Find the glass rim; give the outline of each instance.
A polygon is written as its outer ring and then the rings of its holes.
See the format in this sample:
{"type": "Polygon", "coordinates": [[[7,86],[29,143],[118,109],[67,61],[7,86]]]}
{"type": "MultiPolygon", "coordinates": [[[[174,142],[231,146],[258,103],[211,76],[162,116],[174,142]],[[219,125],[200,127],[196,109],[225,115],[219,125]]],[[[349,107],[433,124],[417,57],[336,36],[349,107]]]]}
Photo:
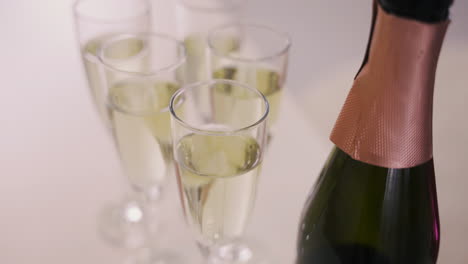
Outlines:
{"type": "Polygon", "coordinates": [[[187,0],[178,0],[178,2],[184,6],[189,9],[195,10],[200,12],[211,13],[223,11],[229,11],[242,8],[240,7],[248,1],[246,0],[239,0],[237,4],[233,4],[225,7],[212,7],[198,6],[193,4],[189,4],[187,0]]]}
{"type": "MultiPolygon", "coordinates": [[[[268,116],[270,107],[268,101],[265,96],[261,92],[254,88],[241,82],[224,79],[214,79],[207,81],[202,81],[188,84],[182,87],[175,92],[171,98],[169,105],[170,112],[173,119],[177,121],[181,125],[186,128],[199,134],[212,135],[216,135],[220,136],[225,135],[231,135],[246,131],[258,126],[262,123],[265,122],[268,116]],[[187,91],[195,89],[200,86],[211,86],[216,84],[228,84],[238,86],[249,90],[261,98],[265,107],[264,111],[258,120],[246,126],[239,128],[221,131],[207,129],[203,129],[188,123],[181,118],[177,115],[174,109],[174,103],[176,99],[182,94],[187,91]]],[[[180,103],[176,104],[180,106],[180,103]]]]}
{"type": "Polygon", "coordinates": [[[99,49],[97,53],[97,57],[100,63],[107,69],[112,71],[129,75],[144,77],[148,77],[160,74],[160,73],[173,71],[178,68],[185,63],[187,55],[186,50],[184,44],[174,37],[167,34],[154,32],[141,32],[139,33],[119,33],[115,34],[110,38],[103,42],[99,49]],[[141,38],[142,36],[145,37],[157,38],[171,41],[176,45],[178,50],[181,51],[174,63],[168,65],[160,68],[156,70],[144,71],[131,71],[120,69],[114,66],[114,65],[104,58],[103,54],[106,48],[114,42],[125,39],[130,37],[141,38]]]}
{"type": "Polygon", "coordinates": [[[80,12],[78,6],[82,3],[86,1],[93,1],[91,0],[75,0],[72,5],[73,12],[74,16],[80,20],[87,21],[94,23],[107,24],[117,24],[126,21],[136,19],[144,15],[149,15],[151,12],[151,6],[149,1],[147,0],[138,0],[143,3],[144,3],[144,7],[143,12],[140,12],[134,15],[131,15],[116,19],[105,19],[90,15],[84,14],[87,12],[80,12]]]}
{"type": "Polygon", "coordinates": [[[268,26],[259,24],[251,23],[231,23],[216,27],[209,31],[207,38],[207,42],[210,52],[212,52],[216,55],[220,57],[224,57],[234,61],[249,62],[249,63],[267,61],[283,55],[287,53],[291,47],[292,41],[290,36],[288,33],[274,29],[268,26]],[[272,54],[263,56],[256,58],[235,57],[230,55],[229,53],[221,52],[215,47],[214,42],[215,35],[221,31],[230,28],[235,28],[237,27],[255,28],[268,31],[279,36],[283,39],[284,43],[280,49],[272,54]]]}

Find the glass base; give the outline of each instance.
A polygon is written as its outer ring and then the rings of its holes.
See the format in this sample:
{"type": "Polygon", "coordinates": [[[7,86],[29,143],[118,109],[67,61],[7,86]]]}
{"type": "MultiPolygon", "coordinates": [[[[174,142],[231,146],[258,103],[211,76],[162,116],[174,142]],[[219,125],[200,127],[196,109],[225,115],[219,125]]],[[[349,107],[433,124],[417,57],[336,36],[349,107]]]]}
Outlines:
{"type": "Polygon", "coordinates": [[[143,248],[138,250],[136,254],[129,257],[124,261],[124,264],[184,264],[188,263],[183,256],[172,251],[165,250],[161,251],[149,248],[143,248]]]}
{"type": "Polygon", "coordinates": [[[130,249],[143,247],[147,242],[151,234],[157,231],[157,225],[154,220],[150,221],[147,220],[148,217],[144,217],[143,211],[139,203],[131,197],[126,197],[123,201],[106,205],[101,212],[98,219],[98,231],[102,239],[107,243],[112,246],[120,248],[130,248],[130,249]],[[151,226],[147,223],[151,223],[151,226]]]}
{"type": "Polygon", "coordinates": [[[252,243],[236,242],[222,245],[212,248],[210,256],[208,258],[208,263],[211,264],[271,264],[271,261],[268,260],[262,247],[256,244],[252,243]]]}
{"type": "Polygon", "coordinates": [[[218,257],[222,259],[231,263],[231,262],[235,262],[246,263],[253,258],[253,253],[251,249],[245,245],[239,244],[228,244],[218,248],[218,257]]]}

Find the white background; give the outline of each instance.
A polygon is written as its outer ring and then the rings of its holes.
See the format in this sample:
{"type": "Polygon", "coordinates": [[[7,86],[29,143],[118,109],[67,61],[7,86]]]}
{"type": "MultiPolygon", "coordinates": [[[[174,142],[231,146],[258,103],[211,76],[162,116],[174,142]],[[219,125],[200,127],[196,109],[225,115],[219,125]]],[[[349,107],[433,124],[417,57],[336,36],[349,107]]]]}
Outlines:
{"type": "MultiPolygon", "coordinates": [[[[2,80],[0,103],[0,263],[118,263],[133,252],[114,249],[104,244],[96,233],[96,217],[102,205],[121,196],[124,184],[112,143],[91,104],[74,35],[71,0],[13,1],[2,0],[0,4],[0,75],[2,80]]],[[[293,263],[298,216],[305,198],[331,147],[327,137],[361,61],[367,41],[369,27],[371,1],[325,0],[250,0],[246,14],[247,20],[262,23],[290,32],[293,40],[285,100],[277,136],[267,157],[254,216],[248,234],[261,240],[268,246],[271,256],[279,263],[293,263]]],[[[442,228],[442,240],[439,263],[456,264],[468,264],[468,254],[465,241],[468,236],[468,204],[466,165],[468,161],[468,103],[468,12],[468,1],[458,0],[453,9],[452,23],[440,58],[435,95],[434,136],[436,168],[442,228]]],[[[188,254],[196,252],[182,225],[177,200],[173,197],[166,202],[167,217],[176,219],[175,225],[168,229],[173,241],[164,240],[164,246],[176,246],[188,254]]],[[[171,32],[174,22],[170,7],[172,1],[159,5],[157,21],[163,31],[171,32]]]]}

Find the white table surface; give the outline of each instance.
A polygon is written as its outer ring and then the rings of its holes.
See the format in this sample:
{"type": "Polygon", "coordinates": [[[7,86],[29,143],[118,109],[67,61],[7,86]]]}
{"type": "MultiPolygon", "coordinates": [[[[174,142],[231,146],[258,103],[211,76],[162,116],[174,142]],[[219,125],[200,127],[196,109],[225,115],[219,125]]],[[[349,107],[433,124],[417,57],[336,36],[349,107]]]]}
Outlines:
{"type": "MultiPolygon", "coordinates": [[[[123,193],[125,181],[121,174],[111,140],[94,111],[88,92],[75,42],[70,7],[71,1],[56,0],[38,1],[17,0],[0,2],[0,28],[2,33],[0,70],[3,82],[0,109],[0,173],[2,180],[0,187],[0,263],[51,263],[120,263],[133,252],[108,247],[98,236],[96,222],[99,211],[106,202],[118,199],[123,193]]],[[[331,21],[327,14],[337,15],[340,11],[333,12],[338,3],[327,5],[327,0],[286,2],[271,1],[271,9],[262,10],[265,0],[253,0],[247,16],[253,20],[272,24],[291,32],[294,41],[288,88],[283,103],[277,136],[266,157],[255,210],[247,235],[263,242],[277,264],[293,263],[299,214],[307,194],[321,168],[331,146],[327,137],[348,89],[364,48],[367,30],[355,31],[355,38],[345,32],[343,38],[336,37],[351,27],[341,20],[330,26],[329,32],[339,29],[337,34],[327,33],[316,39],[304,37],[318,28],[316,21],[321,19],[327,23],[331,21]],[[309,49],[307,45],[316,44],[323,49],[326,42],[331,40],[330,53],[309,49]],[[317,60],[307,59],[308,50],[317,60]],[[309,16],[305,7],[315,14],[309,16]],[[349,44],[343,51],[338,47],[349,44]],[[307,22],[311,27],[300,27],[307,22]],[[291,7],[291,12],[282,7],[291,7]]],[[[452,31],[460,35],[456,40],[450,39],[444,47],[437,81],[434,132],[437,178],[443,235],[439,263],[456,264],[468,264],[468,254],[465,241],[468,236],[468,210],[466,189],[468,178],[464,174],[468,160],[468,137],[466,121],[468,90],[468,46],[461,32],[468,29],[455,23],[452,31]]],[[[164,205],[167,218],[175,220],[167,228],[170,235],[161,238],[161,244],[168,247],[176,246],[189,256],[198,254],[191,239],[185,232],[178,201],[175,197],[175,186],[173,181],[164,205]]],[[[358,15],[367,13],[365,0],[354,6],[338,1],[358,15]]],[[[357,27],[367,29],[368,16],[356,18],[357,27]]]]}

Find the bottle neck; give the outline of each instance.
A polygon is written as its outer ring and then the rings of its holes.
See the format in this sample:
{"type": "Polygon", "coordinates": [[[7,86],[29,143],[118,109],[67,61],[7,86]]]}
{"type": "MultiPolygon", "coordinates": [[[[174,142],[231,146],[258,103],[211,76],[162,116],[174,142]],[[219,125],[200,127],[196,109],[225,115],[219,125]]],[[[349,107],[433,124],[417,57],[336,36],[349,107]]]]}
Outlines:
{"type": "Polygon", "coordinates": [[[355,80],[331,135],[331,140],[342,150],[355,159],[364,162],[383,167],[394,168],[408,168],[424,163],[432,158],[432,104],[433,90],[437,61],[448,23],[447,21],[430,24],[395,16],[388,13],[378,6],[367,60],[355,80]]]}
{"type": "Polygon", "coordinates": [[[449,15],[449,8],[453,2],[453,0],[378,0],[382,8],[387,12],[391,14],[416,20],[423,22],[431,23],[435,23],[447,20],[449,15]]]}

